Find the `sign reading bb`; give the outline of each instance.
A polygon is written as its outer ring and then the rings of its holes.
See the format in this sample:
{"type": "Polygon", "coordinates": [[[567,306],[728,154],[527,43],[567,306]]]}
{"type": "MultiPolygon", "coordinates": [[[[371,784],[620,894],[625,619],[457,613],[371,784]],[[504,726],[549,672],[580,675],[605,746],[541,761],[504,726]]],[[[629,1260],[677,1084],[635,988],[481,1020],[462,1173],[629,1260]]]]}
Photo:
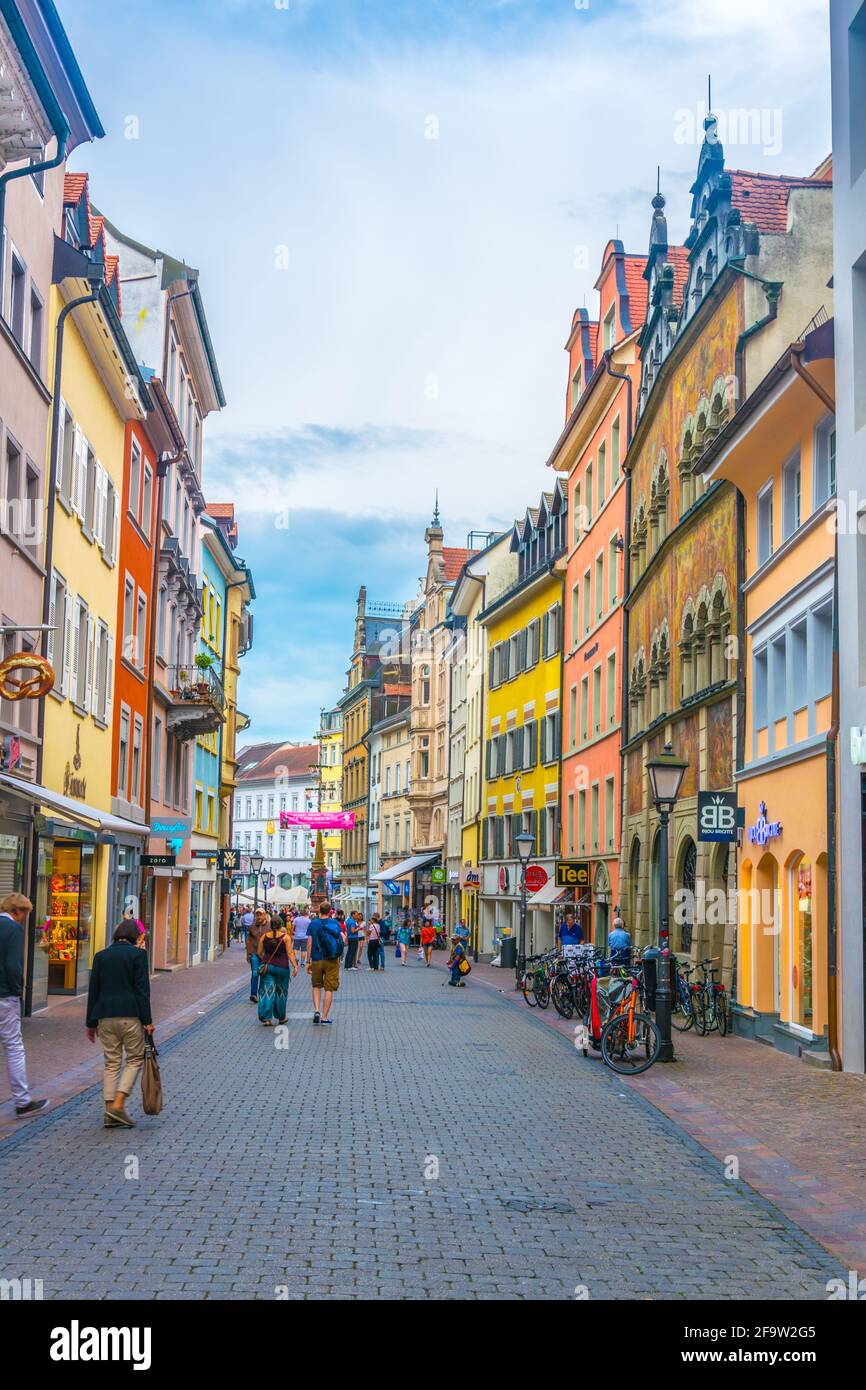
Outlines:
{"type": "Polygon", "coordinates": [[[735,842],[737,838],[738,810],[736,792],[698,792],[698,840],[714,842],[735,842]]]}

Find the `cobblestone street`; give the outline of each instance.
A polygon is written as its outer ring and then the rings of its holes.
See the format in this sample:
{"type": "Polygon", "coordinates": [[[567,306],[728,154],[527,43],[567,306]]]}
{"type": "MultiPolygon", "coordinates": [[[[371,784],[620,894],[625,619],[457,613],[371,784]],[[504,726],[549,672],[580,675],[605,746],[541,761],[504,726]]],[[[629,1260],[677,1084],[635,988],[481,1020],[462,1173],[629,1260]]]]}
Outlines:
{"type": "Polygon", "coordinates": [[[830,1254],[744,1183],[725,1180],[721,1163],[594,1058],[582,1059],[566,1039],[485,987],[451,990],[438,969],[398,968],[389,952],[386,974],[352,973],[336,996],[333,1029],[313,1028],[308,984],[301,975],[290,990],[288,1047],[259,1025],[243,991],[173,1038],[160,1052],[167,1108],[157,1119],[142,1117],[135,1097],[135,1131],[104,1131],[99,1093],[92,1089],[27,1124],[0,1145],[0,1184],[5,1208],[0,1275],[43,1279],[45,1298],[266,1298],[281,1296],[534,1298],[826,1299],[826,1281],[847,1274],[830,1254]]]}

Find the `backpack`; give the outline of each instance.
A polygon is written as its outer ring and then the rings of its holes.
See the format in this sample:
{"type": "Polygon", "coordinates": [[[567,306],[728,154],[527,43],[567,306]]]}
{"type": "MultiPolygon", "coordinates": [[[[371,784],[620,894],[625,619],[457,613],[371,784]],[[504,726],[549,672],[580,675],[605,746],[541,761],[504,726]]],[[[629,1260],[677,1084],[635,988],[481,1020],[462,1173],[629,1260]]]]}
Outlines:
{"type": "Polygon", "coordinates": [[[338,960],[342,958],[345,948],[345,944],[339,928],[332,927],[328,919],[320,919],[318,926],[318,942],[324,958],[331,960],[338,960]]]}

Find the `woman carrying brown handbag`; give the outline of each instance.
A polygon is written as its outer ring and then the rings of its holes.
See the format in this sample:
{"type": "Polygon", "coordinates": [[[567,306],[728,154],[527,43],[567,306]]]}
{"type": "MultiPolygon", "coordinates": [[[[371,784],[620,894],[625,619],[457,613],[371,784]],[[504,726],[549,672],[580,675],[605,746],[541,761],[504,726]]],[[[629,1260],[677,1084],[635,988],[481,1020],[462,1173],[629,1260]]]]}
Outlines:
{"type": "Polygon", "coordinates": [[[298,973],[298,966],[291,939],[279,918],[274,918],[274,924],[261,937],[259,943],[259,983],[258,1018],[264,1026],[280,1025],[286,1023],[287,996],[290,979],[298,973]]]}

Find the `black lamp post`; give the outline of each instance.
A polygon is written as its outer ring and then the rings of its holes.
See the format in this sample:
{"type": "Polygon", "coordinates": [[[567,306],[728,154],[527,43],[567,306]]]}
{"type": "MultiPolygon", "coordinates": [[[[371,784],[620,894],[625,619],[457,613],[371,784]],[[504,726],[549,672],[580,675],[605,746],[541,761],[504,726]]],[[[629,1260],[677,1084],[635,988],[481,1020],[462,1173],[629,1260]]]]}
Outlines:
{"type": "Polygon", "coordinates": [[[254,877],[254,912],[258,910],[258,895],[259,879],[264,861],[264,857],[261,853],[249,854],[249,862],[250,870],[254,877]]]}
{"type": "Polygon", "coordinates": [[[672,1061],[674,1057],[671,1029],[672,987],[669,935],[668,874],[668,831],[670,815],[678,796],[688,763],[676,757],[670,744],[666,744],[661,755],[648,761],[647,768],[652,798],[660,818],[659,886],[659,957],[656,999],[656,1018],[661,1036],[660,1061],[672,1061]]]}
{"type": "Polygon", "coordinates": [[[519,857],[521,868],[521,895],[519,948],[517,956],[516,977],[516,983],[518,986],[525,969],[526,915],[527,908],[526,889],[526,869],[534,848],[535,842],[534,836],[528,832],[524,831],[515,836],[514,843],[519,857]]]}

